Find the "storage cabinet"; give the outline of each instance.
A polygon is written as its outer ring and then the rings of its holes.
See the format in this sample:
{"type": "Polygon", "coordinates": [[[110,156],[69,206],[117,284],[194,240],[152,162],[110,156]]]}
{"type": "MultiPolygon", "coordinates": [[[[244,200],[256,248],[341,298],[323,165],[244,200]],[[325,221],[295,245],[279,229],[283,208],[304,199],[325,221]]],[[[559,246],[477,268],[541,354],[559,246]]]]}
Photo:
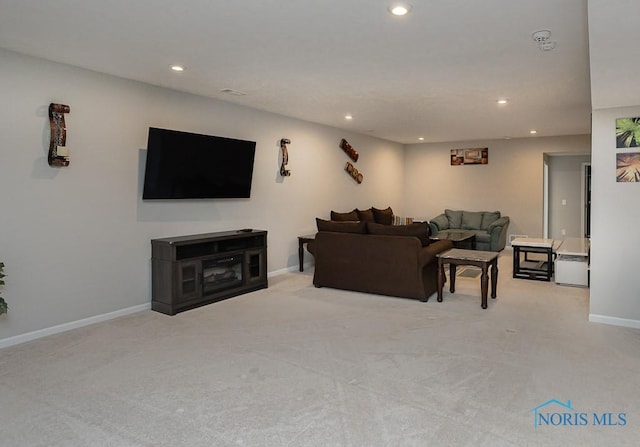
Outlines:
{"type": "Polygon", "coordinates": [[[555,265],[555,282],[559,284],[588,287],[589,283],[589,240],[581,238],[568,238],[562,244],[558,250],[555,265]]]}
{"type": "Polygon", "coordinates": [[[165,238],[152,240],[152,309],[170,315],[252,291],[267,287],[267,231],[256,230],[250,231],[232,231],[165,238]]]}

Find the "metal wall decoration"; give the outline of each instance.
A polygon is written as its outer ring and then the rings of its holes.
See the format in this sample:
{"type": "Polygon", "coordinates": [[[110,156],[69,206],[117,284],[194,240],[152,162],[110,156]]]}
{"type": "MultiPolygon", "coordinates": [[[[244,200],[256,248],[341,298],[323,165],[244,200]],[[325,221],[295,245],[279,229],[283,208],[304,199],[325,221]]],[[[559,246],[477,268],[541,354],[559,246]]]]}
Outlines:
{"type": "Polygon", "coordinates": [[[465,165],[475,165],[480,164],[484,165],[488,164],[488,148],[470,148],[466,149],[452,149],[450,157],[452,166],[465,165]]]}
{"type": "Polygon", "coordinates": [[[340,143],[340,148],[344,150],[344,151],[354,162],[358,162],[359,155],[357,151],[344,139],[342,139],[340,143]]]}
{"type": "Polygon", "coordinates": [[[362,183],[363,179],[363,174],[360,173],[351,162],[347,162],[345,167],[345,171],[350,174],[353,179],[359,184],[362,183]]]}
{"type": "Polygon", "coordinates": [[[280,144],[282,155],[282,161],[280,169],[280,176],[291,176],[291,171],[287,169],[288,159],[288,150],[286,145],[292,142],[288,139],[284,139],[284,138],[280,140],[280,144]]]}
{"type": "Polygon", "coordinates": [[[50,144],[48,154],[48,162],[50,166],[69,166],[69,153],[66,147],[66,128],[64,114],[70,112],[70,108],[68,105],[52,103],[49,106],[50,134],[50,144]]]}

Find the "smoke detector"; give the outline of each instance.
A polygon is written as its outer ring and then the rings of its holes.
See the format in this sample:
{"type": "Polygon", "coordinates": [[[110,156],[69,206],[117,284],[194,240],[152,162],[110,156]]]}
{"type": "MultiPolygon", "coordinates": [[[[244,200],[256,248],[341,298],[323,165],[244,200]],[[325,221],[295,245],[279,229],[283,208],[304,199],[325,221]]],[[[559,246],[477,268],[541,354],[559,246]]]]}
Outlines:
{"type": "Polygon", "coordinates": [[[534,41],[538,43],[542,43],[547,42],[551,35],[551,33],[549,30],[540,30],[533,33],[532,32],[532,37],[534,41]]]}

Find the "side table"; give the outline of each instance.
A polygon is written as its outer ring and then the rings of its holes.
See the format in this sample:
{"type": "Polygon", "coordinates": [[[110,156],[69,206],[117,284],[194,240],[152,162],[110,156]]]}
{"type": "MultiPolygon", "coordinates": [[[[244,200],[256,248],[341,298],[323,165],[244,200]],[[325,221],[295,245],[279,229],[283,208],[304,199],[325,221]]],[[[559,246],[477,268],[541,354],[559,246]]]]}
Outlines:
{"type": "Polygon", "coordinates": [[[450,250],[436,255],[438,260],[438,282],[437,301],[442,303],[443,297],[443,288],[445,280],[444,264],[449,264],[450,268],[450,292],[455,293],[455,285],[456,267],[459,265],[467,265],[480,267],[482,271],[481,276],[481,305],[482,309],[487,309],[487,302],[489,275],[488,271],[491,266],[491,297],[495,299],[497,294],[498,258],[498,253],[485,251],[459,249],[455,248],[450,250]]]}
{"type": "Polygon", "coordinates": [[[514,238],[511,243],[513,250],[513,278],[530,279],[550,282],[553,275],[554,259],[556,251],[563,242],[551,239],[531,238],[514,238]],[[537,254],[544,259],[539,260],[535,260],[528,255],[537,254]]]}
{"type": "Polygon", "coordinates": [[[314,241],[316,234],[298,236],[298,241],[299,247],[298,246],[299,263],[299,271],[302,272],[304,271],[304,265],[303,267],[304,259],[304,244],[308,244],[310,242],[314,241]]]}

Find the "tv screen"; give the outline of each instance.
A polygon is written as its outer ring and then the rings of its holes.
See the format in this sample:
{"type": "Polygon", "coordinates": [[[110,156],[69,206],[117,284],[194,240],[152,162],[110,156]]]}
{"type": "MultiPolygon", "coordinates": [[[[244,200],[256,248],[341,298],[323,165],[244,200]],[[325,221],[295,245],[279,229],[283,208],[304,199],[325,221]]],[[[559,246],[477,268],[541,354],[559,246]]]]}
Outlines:
{"type": "Polygon", "coordinates": [[[143,195],[142,199],[250,198],[255,150],[256,142],[149,127],[143,195]]]}

